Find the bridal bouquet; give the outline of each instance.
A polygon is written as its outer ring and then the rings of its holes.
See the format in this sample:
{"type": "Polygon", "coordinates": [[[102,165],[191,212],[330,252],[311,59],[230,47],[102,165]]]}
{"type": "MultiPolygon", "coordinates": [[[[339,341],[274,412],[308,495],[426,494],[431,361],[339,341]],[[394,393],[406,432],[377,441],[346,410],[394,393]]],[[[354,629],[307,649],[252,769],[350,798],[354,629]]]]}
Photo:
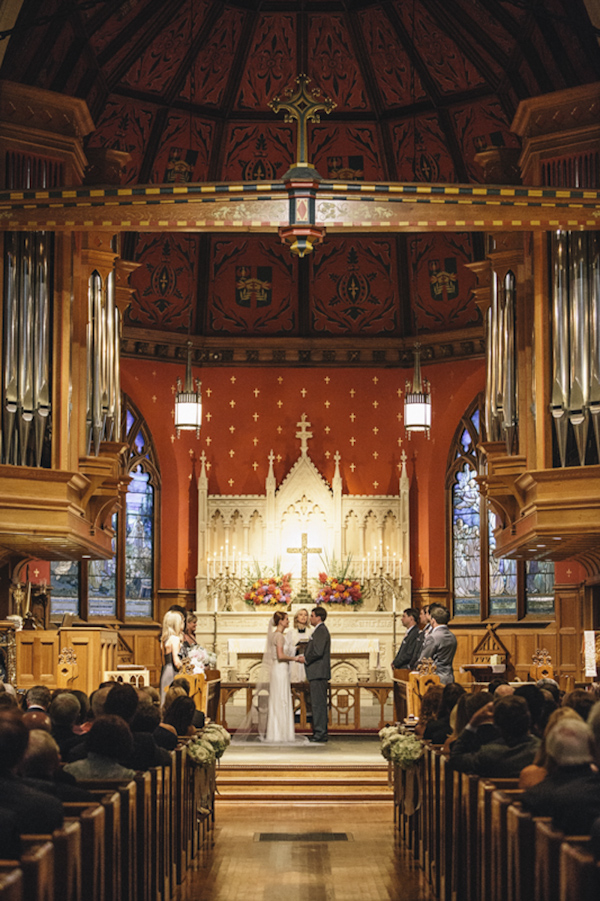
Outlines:
{"type": "Polygon", "coordinates": [[[204,673],[206,669],[216,669],[217,659],[215,654],[200,646],[196,646],[189,650],[187,659],[192,662],[194,674],[204,673]]]}
{"type": "Polygon", "coordinates": [[[406,733],[393,726],[387,726],[378,733],[381,740],[381,754],[387,760],[398,765],[402,769],[407,770],[413,767],[423,754],[424,748],[422,743],[411,733],[406,733]]]}
{"type": "Polygon", "coordinates": [[[288,605],[291,601],[292,594],[291,583],[291,573],[284,574],[280,573],[279,562],[275,568],[263,575],[256,564],[256,577],[249,582],[244,597],[249,607],[288,605]]]}

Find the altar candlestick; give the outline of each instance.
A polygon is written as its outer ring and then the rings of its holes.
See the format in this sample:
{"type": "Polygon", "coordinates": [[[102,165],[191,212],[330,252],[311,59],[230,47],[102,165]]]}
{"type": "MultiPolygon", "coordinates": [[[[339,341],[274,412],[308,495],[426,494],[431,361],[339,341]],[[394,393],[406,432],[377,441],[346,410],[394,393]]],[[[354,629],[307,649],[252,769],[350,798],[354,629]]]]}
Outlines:
{"type": "Polygon", "coordinates": [[[393,614],[396,614],[396,597],[395,593],[392,593],[392,600],[393,610],[393,614]]]}
{"type": "Polygon", "coordinates": [[[217,614],[218,610],[218,597],[216,594],[214,597],[214,613],[217,614]]]}
{"type": "Polygon", "coordinates": [[[225,546],[225,563],[226,567],[228,565],[229,557],[229,543],[228,539],[226,539],[225,546]]]}

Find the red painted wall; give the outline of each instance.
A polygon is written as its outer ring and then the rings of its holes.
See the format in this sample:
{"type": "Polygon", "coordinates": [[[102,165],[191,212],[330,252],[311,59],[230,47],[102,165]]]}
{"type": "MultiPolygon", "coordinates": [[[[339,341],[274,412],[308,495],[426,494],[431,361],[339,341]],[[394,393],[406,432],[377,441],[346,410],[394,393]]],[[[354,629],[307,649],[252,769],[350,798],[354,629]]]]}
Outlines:
{"type": "Polygon", "coordinates": [[[209,466],[209,491],[224,494],[263,494],[268,468],[268,455],[272,449],[276,458],[274,467],[277,483],[281,482],[299,455],[300,441],[294,437],[301,414],[305,412],[313,427],[308,453],[327,481],[333,477],[335,451],[340,451],[344,492],[367,495],[397,493],[402,450],[406,451],[411,490],[412,569],[415,588],[445,586],[445,502],[444,481],[449,447],[461,415],[484,384],[484,361],[447,362],[423,368],[423,375],[432,382],[433,424],[430,440],[420,435],[407,442],[402,420],[404,384],[413,370],[387,369],[256,368],[194,369],[194,375],[202,379],[204,419],[200,438],[189,432],[176,439],[173,427],[173,399],[176,377],[184,375],[184,364],[123,359],[122,363],[122,387],[142,413],[154,439],[162,480],[160,588],[193,588],[196,571],[197,511],[196,489],[200,455],[204,450],[209,466]]]}

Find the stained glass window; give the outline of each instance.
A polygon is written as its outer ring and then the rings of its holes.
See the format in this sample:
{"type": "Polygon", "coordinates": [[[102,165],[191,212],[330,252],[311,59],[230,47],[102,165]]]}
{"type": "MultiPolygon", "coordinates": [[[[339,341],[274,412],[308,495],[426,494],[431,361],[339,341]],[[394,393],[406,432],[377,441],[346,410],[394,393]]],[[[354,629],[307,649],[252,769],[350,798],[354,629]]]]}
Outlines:
{"type": "Polygon", "coordinates": [[[476,399],[458,424],[449,453],[446,483],[451,511],[451,582],[453,590],[453,615],[495,619],[508,617],[521,618],[526,615],[554,617],[554,564],[547,561],[531,561],[527,562],[495,557],[496,541],[494,532],[502,525],[496,514],[480,492],[477,477],[483,470],[484,462],[479,449],[483,419],[482,410],[483,396],[476,399]]]}
{"type": "MultiPolygon", "coordinates": [[[[88,566],[88,612],[90,617],[101,616],[117,617],[117,611],[116,556],[108,560],[90,560],[88,566]]],[[[118,524],[116,513],[112,521],[112,526],[116,533],[118,524]]],[[[113,553],[116,549],[116,536],[112,541],[113,553]]]]}
{"type": "Polygon", "coordinates": [[[454,615],[479,615],[481,596],[480,565],[480,499],[479,490],[475,480],[476,472],[466,464],[456,474],[452,492],[453,508],[453,551],[454,573],[454,615]]]}
{"type": "Polygon", "coordinates": [[[496,545],[494,530],[496,526],[496,515],[489,509],[488,516],[489,534],[488,538],[489,554],[489,611],[491,616],[517,615],[517,564],[515,560],[494,557],[494,552],[496,545]]]}
{"type": "Polygon", "coordinates": [[[538,561],[533,560],[526,563],[526,614],[541,615],[554,614],[554,562],[542,560],[538,561]]]}
{"type": "Polygon", "coordinates": [[[79,599],[80,583],[80,564],[76,561],[52,561],[50,565],[51,579],[51,608],[50,617],[52,622],[60,622],[65,614],[79,615],[80,609],[79,599]]]}
{"type": "Polygon", "coordinates": [[[132,480],[128,487],[127,500],[125,563],[126,570],[125,589],[125,616],[152,616],[154,508],[154,490],[150,482],[150,475],[139,466],[131,474],[132,480]]]}

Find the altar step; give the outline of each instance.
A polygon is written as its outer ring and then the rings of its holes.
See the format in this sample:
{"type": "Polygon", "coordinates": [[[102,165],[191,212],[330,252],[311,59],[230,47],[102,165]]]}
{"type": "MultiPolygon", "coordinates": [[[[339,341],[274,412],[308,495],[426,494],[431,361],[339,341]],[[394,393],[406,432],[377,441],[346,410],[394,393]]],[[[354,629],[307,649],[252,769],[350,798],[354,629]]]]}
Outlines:
{"type": "Polygon", "coordinates": [[[373,765],[306,766],[222,764],[217,774],[218,798],[224,801],[292,801],[299,802],[320,801],[379,801],[392,800],[392,789],[388,782],[388,769],[384,763],[373,765]]]}

